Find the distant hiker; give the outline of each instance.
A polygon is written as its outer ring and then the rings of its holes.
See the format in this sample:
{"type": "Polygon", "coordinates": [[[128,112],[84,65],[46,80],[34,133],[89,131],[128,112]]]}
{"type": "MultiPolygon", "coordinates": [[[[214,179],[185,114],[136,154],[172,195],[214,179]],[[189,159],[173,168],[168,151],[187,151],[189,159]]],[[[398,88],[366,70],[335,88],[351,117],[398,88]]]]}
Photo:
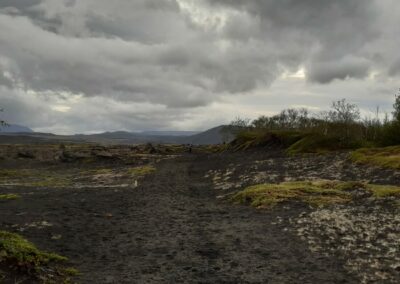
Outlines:
{"type": "Polygon", "coordinates": [[[189,146],[188,151],[190,153],[192,153],[192,146],[190,143],[189,145],[188,148],[189,146]]]}

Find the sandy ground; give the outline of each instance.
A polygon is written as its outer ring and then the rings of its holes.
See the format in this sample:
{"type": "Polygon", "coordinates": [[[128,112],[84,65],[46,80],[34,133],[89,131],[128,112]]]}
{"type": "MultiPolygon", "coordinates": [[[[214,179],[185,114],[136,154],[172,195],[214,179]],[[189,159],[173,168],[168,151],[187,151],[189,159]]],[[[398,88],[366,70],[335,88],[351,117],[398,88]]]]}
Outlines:
{"type": "MultiPolygon", "coordinates": [[[[387,274],[378,277],[369,264],[352,269],[348,260],[357,259],[358,255],[350,255],[334,248],[343,235],[352,234],[351,230],[340,235],[328,220],[336,220],[332,215],[348,216],[347,207],[339,211],[329,207],[325,215],[302,204],[294,203],[283,204],[272,210],[262,210],[230,204],[224,196],[249,184],[271,180],[276,181],[312,177],[353,179],[354,177],[394,184],[400,184],[398,172],[358,166],[345,162],[345,154],[336,154],[331,157],[312,156],[296,162],[293,158],[284,158],[279,154],[254,153],[239,155],[187,155],[155,162],[156,172],[140,179],[138,183],[123,177],[107,176],[115,182],[104,182],[95,187],[89,185],[97,182],[91,176],[91,183],[82,182],[58,187],[45,186],[41,187],[10,185],[0,185],[0,193],[17,193],[21,195],[20,199],[0,203],[0,229],[19,233],[44,250],[55,252],[68,257],[71,265],[80,271],[81,275],[74,280],[78,283],[362,283],[399,283],[399,267],[395,265],[400,255],[398,247],[390,254],[377,254],[386,265],[378,268],[378,272],[387,274]],[[357,268],[367,272],[358,273],[357,268]]],[[[392,234],[384,248],[398,244],[399,223],[395,220],[387,226],[392,234]]],[[[91,165],[79,166],[73,163],[59,163],[58,171],[73,173],[79,167],[90,169],[91,165]]],[[[40,165],[20,162],[9,164],[2,162],[2,168],[40,167],[40,165]]],[[[384,212],[380,211],[376,214],[388,214],[387,218],[398,216],[398,207],[384,212]]],[[[114,168],[113,173],[124,170],[125,165],[111,164],[103,166],[114,168]]],[[[363,221],[365,216],[361,212],[358,218],[363,221]]],[[[385,204],[372,204],[386,209],[385,204]]],[[[34,283],[29,279],[24,283],[34,283]]]]}

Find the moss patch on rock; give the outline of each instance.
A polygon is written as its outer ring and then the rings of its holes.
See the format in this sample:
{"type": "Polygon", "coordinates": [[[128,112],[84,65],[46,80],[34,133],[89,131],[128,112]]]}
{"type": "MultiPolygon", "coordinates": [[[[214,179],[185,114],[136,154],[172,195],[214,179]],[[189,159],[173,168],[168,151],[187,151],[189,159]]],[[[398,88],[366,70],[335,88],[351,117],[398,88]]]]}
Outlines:
{"type": "Polygon", "coordinates": [[[349,202],[353,200],[353,195],[351,191],[356,189],[365,190],[367,194],[371,195],[377,198],[392,196],[400,196],[400,187],[392,186],[366,184],[359,182],[348,182],[321,180],[309,181],[285,182],[276,184],[262,184],[251,186],[239,192],[232,197],[232,202],[239,204],[249,204],[254,207],[261,208],[270,208],[281,202],[292,200],[297,200],[308,204],[312,206],[320,207],[332,204],[343,203],[349,202]]]}
{"type": "Polygon", "coordinates": [[[370,164],[372,165],[389,168],[400,170],[400,146],[391,146],[393,147],[377,148],[365,148],[354,151],[351,155],[351,160],[358,163],[370,164]]]}

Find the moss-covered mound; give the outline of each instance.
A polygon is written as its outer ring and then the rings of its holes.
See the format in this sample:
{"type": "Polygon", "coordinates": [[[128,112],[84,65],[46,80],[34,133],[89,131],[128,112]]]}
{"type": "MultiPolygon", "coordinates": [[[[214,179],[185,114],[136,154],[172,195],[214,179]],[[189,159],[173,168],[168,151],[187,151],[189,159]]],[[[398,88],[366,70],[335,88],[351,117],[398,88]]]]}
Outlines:
{"type": "Polygon", "coordinates": [[[20,195],[14,194],[0,194],[0,201],[5,200],[12,200],[19,199],[20,197],[20,195]]]}
{"type": "Polygon", "coordinates": [[[15,279],[20,277],[25,279],[27,275],[32,281],[46,283],[68,283],[72,271],[76,272],[76,270],[72,270],[69,268],[62,267],[61,264],[67,260],[67,258],[54,253],[50,253],[41,251],[33,244],[18,234],[4,231],[0,231],[0,283],[2,278],[10,278],[10,274],[15,279]]]}
{"type": "Polygon", "coordinates": [[[351,154],[351,158],[354,162],[361,163],[370,164],[378,166],[396,169],[400,170],[400,146],[391,146],[393,147],[377,148],[367,148],[359,149],[355,151],[351,154]]]}
{"type": "Polygon", "coordinates": [[[132,175],[138,177],[142,177],[155,172],[156,170],[156,168],[152,166],[146,165],[148,166],[141,166],[129,169],[129,173],[132,175]]]}
{"type": "Polygon", "coordinates": [[[237,151],[244,150],[256,147],[260,147],[275,146],[284,148],[288,147],[303,138],[305,135],[295,131],[280,131],[260,130],[256,129],[254,130],[249,130],[238,133],[236,139],[231,142],[229,146],[233,151],[237,151]]]}
{"type": "Polygon", "coordinates": [[[345,148],[338,137],[334,137],[322,136],[318,134],[309,134],[304,137],[288,147],[287,152],[289,154],[312,153],[321,153],[329,151],[340,150],[345,148]]]}
{"type": "Polygon", "coordinates": [[[364,190],[367,194],[377,198],[391,196],[400,196],[400,187],[392,186],[366,184],[359,182],[348,182],[320,180],[316,181],[285,182],[278,184],[263,184],[251,186],[236,194],[232,198],[232,202],[240,204],[247,204],[259,208],[264,208],[272,207],[279,203],[290,200],[297,200],[315,206],[325,206],[330,204],[343,203],[349,202],[353,200],[352,190],[357,189],[364,190]]]}
{"type": "Polygon", "coordinates": [[[253,129],[251,130],[241,131],[236,135],[236,139],[229,144],[229,148],[234,151],[239,151],[254,148],[266,147],[270,146],[279,147],[286,150],[288,154],[315,153],[319,153],[331,151],[354,149],[359,148],[362,143],[359,141],[344,140],[338,136],[332,135],[327,136],[316,132],[304,132],[293,130],[280,131],[274,130],[253,129]]]}

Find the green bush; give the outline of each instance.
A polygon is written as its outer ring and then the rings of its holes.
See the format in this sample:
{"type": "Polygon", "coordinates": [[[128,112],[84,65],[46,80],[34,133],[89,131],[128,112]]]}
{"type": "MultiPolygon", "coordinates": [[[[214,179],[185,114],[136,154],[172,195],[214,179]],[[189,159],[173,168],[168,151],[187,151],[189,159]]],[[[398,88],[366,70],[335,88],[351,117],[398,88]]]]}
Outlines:
{"type": "Polygon", "coordinates": [[[382,120],[379,113],[379,108],[377,108],[375,117],[371,117],[361,118],[357,105],[349,103],[344,99],[332,103],[331,110],[327,111],[322,111],[315,114],[311,114],[305,109],[287,109],[274,116],[262,116],[252,121],[248,119],[238,119],[227,126],[225,130],[230,132],[237,137],[231,144],[234,150],[244,150],[253,147],[276,145],[288,148],[289,153],[317,152],[330,150],[351,149],[363,147],[370,147],[400,145],[400,96],[396,96],[396,101],[394,105],[393,120],[389,119],[388,114],[382,120]]]}
{"type": "Polygon", "coordinates": [[[381,146],[385,146],[400,145],[400,121],[394,121],[384,126],[381,137],[380,136],[379,143],[381,146]]]}
{"type": "Polygon", "coordinates": [[[245,150],[249,148],[256,147],[274,146],[283,147],[288,147],[304,137],[304,134],[297,131],[273,131],[262,129],[255,129],[243,131],[238,133],[235,140],[230,143],[231,148],[236,151],[241,150],[245,150]]]}

